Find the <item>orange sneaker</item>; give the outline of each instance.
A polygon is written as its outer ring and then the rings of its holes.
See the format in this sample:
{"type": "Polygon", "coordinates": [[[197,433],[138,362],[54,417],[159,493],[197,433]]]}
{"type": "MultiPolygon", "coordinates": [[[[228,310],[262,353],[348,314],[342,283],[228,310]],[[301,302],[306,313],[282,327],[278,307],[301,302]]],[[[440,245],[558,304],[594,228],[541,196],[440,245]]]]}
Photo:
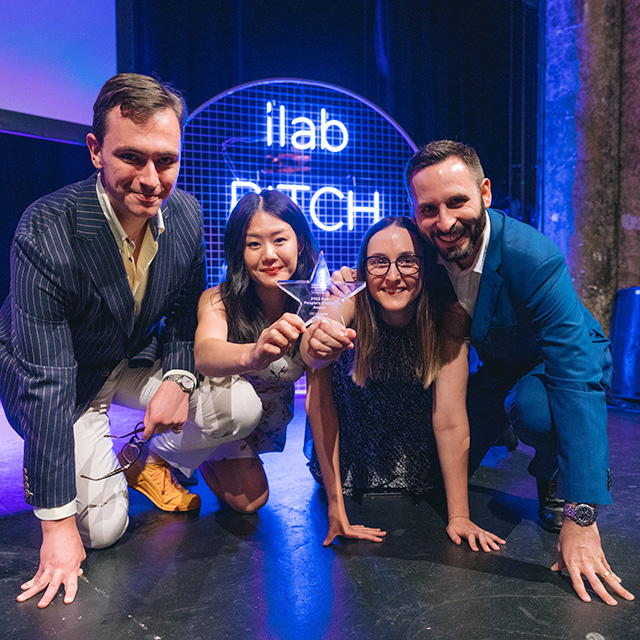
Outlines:
{"type": "MultiPolygon", "coordinates": [[[[165,511],[187,511],[200,509],[201,504],[200,497],[196,494],[188,492],[174,477],[170,467],[166,462],[149,463],[145,464],[142,460],[138,460],[128,469],[124,473],[129,486],[146,496],[159,508],[165,511]]],[[[123,467],[127,462],[119,452],[118,458],[123,467]]]]}

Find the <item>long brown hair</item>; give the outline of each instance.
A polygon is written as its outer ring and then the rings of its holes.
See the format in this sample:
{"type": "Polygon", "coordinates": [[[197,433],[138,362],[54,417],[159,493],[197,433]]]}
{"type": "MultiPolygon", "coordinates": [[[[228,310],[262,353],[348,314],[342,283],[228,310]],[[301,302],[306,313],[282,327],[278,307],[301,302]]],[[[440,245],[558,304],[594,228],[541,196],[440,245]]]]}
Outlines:
{"type": "MultiPolygon", "coordinates": [[[[396,226],[406,229],[412,236],[423,257],[422,266],[422,288],[416,302],[416,324],[418,352],[415,361],[417,377],[422,380],[425,390],[437,375],[443,363],[443,359],[438,340],[444,303],[442,292],[442,278],[436,274],[437,267],[436,254],[422,239],[416,226],[411,219],[405,216],[391,216],[383,219],[372,226],[362,240],[358,256],[357,279],[365,282],[367,274],[365,267],[369,242],[373,236],[387,227],[396,226]]],[[[364,386],[367,380],[376,375],[375,367],[376,351],[380,339],[379,326],[381,320],[379,306],[367,289],[366,293],[355,296],[355,314],[353,326],[357,334],[354,365],[351,378],[357,385],[364,386]]]]}

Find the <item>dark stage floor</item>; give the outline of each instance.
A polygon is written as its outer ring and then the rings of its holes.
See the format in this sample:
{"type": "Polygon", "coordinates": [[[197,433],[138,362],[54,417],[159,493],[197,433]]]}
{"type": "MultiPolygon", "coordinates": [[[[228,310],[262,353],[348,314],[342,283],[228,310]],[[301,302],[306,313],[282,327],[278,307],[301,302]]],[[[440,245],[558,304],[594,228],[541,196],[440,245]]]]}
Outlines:
{"type": "MultiPolygon", "coordinates": [[[[384,543],[342,542],[326,549],[321,544],[327,529],[326,507],[321,493],[308,473],[301,450],[304,413],[299,409],[285,453],[264,456],[272,497],[258,515],[244,517],[221,507],[201,480],[195,489],[202,497],[203,507],[197,515],[174,515],[159,511],[142,495],[131,491],[131,524],[123,539],[110,549],[88,553],[76,602],[65,606],[60,594],[46,610],[37,610],[37,597],[21,605],[14,602],[20,586],[36,569],[40,539],[39,524],[23,502],[21,441],[0,418],[2,501],[0,508],[0,537],[2,541],[0,592],[4,622],[0,626],[2,640],[53,638],[71,640],[135,638],[143,640],[187,639],[417,639],[486,640],[520,639],[623,640],[640,638],[640,609],[637,602],[622,601],[614,609],[597,600],[585,605],[574,595],[568,578],[550,572],[557,536],[544,532],[536,523],[535,487],[526,470],[530,452],[523,446],[491,467],[483,465],[472,479],[470,497],[476,522],[508,539],[501,553],[477,554],[448,542],[443,523],[430,506],[401,497],[366,498],[359,504],[347,501],[352,522],[384,527],[389,533],[384,543]]],[[[630,590],[640,597],[640,509],[638,501],[640,446],[640,414],[612,410],[609,415],[615,506],[600,510],[600,529],[608,559],[630,590]]],[[[111,416],[125,427],[136,419],[117,407],[111,416]]]]}

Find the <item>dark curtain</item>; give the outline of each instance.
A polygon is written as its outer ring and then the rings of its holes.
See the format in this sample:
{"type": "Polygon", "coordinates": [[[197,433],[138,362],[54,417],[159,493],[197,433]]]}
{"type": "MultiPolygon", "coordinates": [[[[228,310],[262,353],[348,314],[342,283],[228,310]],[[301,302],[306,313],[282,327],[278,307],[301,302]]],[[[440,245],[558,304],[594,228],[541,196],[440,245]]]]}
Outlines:
{"type": "MultiPolygon", "coordinates": [[[[439,137],[463,140],[476,148],[494,188],[494,205],[508,210],[511,202],[518,218],[535,206],[535,157],[537,89],[537,0],[117,0],[118,71],[134,71],[153,75],[173,83],[185,93],[191,111],[220,93],[245,82],[276,77],[303,78],[331,83],[358,93],[386,111],[418,145],[439,137]]],[[[2,181],[4,267],[0,268],[0,299],[8,292],[8,246],[21,212],[34,199],[90,174],[92,167],[86,149],[61,143],[0,134],[0,157],[4,158],[2,181]]]]}
{"type": "MultiPolygon", "coordinates": [[[[521,11],[522,0],[403,0],[291,0],[287,1],[229,0],[119,0],[118,8],[124,23],[119,32],[122,44],[119,69],[152,74],[173,82],[185,92],[190,109],[194,109],[219,93],[245,82],[274,77],[303,78],[328,82],[358,93],[382,108],[402,126],[417,145],[433,139],[450,138],[465,141],[476,148],[494,188],[494,203],[502,208],[507,205],[509,174],[510,75],[521,71],[511,58],[513,13],[521,11]]],[[[511,88],[520,86],[522,78],[512,77],[511,88]]]]}

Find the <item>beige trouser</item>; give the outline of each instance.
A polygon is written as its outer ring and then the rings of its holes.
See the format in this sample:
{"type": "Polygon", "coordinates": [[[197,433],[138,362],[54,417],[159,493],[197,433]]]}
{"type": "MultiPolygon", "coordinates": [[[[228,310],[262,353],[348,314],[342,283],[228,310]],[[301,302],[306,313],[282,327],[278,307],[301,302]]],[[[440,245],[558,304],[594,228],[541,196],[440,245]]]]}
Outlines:
{"type": "MultiPolygon", "coordinates": [[[[104,436],[111,434],[107,411],[112,403],[135,409],[144,410],[162,382],[161,362],[157,360],[153,367],[130,369],[124,360],[113,371],[88,409],[74,424],[77,492],[76,504],[78,528],[84,544],[90,548],[101,548],[111,545],[121,537],[128,525],[128,499],[127,484],[122,472],[102,481],[87,480],[80,475],[99,478],[120,466],[113,445],[113,439],[104,436]]],[[[219,444],[247,437],[259,421],[262,410],[261,402],[250,384],[237,375],[224,378],[207,379],[191,396],[189,404],[189,416],[180,434],[169,432],[154,437],[148,446],[152,452],[190,476],[219,444]]],[[[136,425],[130,424],[126,432],[133,431],[136,425]]]]}

